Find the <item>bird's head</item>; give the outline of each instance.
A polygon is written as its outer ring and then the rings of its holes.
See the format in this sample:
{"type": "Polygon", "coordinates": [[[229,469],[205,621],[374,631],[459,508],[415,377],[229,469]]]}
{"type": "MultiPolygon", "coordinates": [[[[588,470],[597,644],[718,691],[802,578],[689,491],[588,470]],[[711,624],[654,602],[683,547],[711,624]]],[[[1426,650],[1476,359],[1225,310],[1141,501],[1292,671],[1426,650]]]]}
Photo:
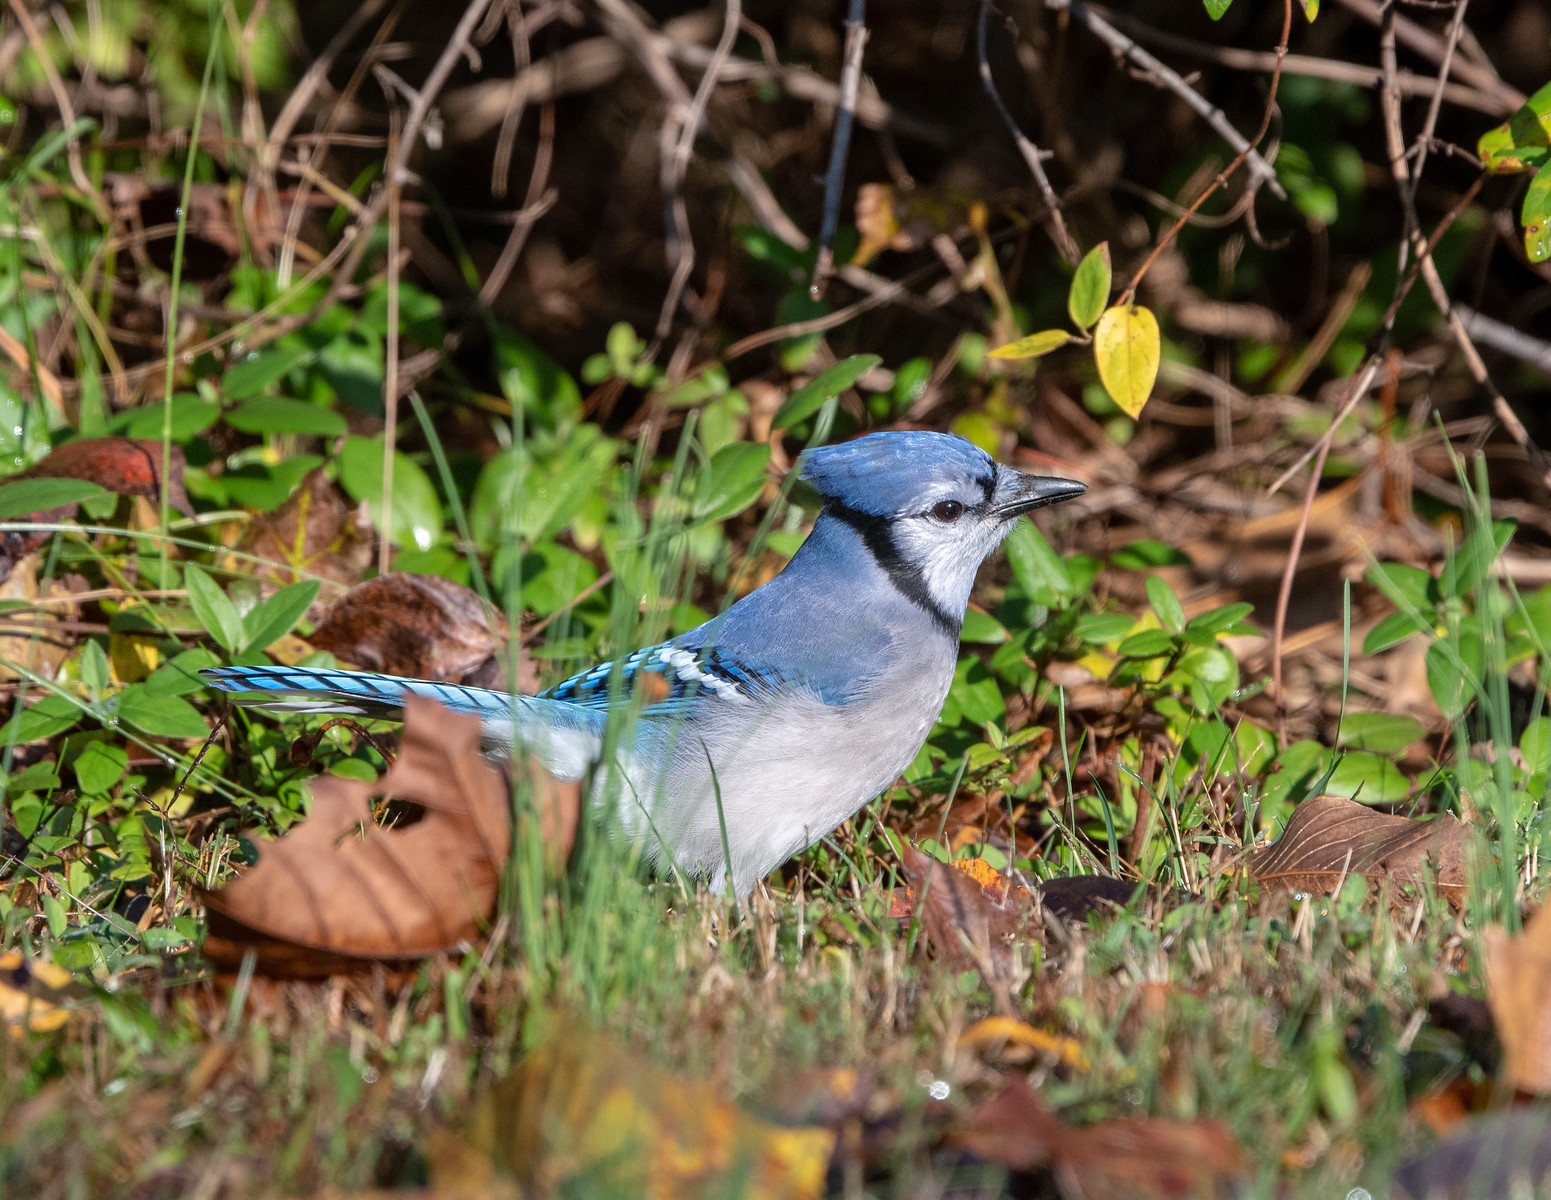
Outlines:
{"type": "Polygon", "coordinates": [[[895,586],[939,622],[958,630],[979,565],[1004,539],[1020,514],[1084,494],[1085,485],[1066,479],[1029,475],[996,463],[988,454],[961,437],[931,432],[905,431],[871,434],[843,444],[809,450],[801,462],[802,477],[824,497],[823,515],[851,525],[895,586]]]}

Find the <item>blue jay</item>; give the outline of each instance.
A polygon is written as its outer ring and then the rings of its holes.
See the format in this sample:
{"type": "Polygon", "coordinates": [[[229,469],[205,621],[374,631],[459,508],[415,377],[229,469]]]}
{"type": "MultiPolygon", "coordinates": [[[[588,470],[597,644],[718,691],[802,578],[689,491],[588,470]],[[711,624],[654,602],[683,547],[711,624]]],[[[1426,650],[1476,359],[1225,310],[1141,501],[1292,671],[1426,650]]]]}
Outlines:
{"type": "Polygon", "coordinates": [[[484,719],[487,745],[509,748],[515,742],[562,780],[580,780],[601,758],[606,719],[640,687],[647,702],[621,740],[616,772],[595,770],[593,796],[627,837],[637,839],[651,859],[723,888],[729,871],[737,895],[744,896],[771,870],[827,834],[891,784],[917,754],[939,714],[953,677],[962,621],[978,568],[1025,512],[1082,495],[1084,484],[1007,469],[964,438],[929,432],[882,432],[805,453],[800,474],[824,499],[811,533],[781,573],[708,622],[664,643],[579,674],[533,697],[376,674],[279,666],[214,668],[201,672],[211,685],[266,710],[398,716],[405,694],[419,694],[484,719]]]}

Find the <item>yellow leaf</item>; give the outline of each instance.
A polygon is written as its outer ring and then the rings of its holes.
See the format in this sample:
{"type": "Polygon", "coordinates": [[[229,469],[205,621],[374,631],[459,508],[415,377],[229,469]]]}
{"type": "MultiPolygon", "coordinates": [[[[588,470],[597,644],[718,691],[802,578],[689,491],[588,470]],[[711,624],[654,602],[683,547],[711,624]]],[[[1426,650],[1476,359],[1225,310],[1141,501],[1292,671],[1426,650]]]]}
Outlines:
{"type": "Polygon", "coordinates": [[[1072,340],[1072,335],[1064,330],[1051,329],[1035,333],[1003,345],[989,352],[989,357],[1006,360],[1024,359],[1041,356],[1057,349],[1072,340]]]}
{"type": "Polygon", "coordinates": [[[1100,319],[1094,335],[1094,352],[1101,381],[1118,406],[1130,417],[1136,418],[1149,398],[1159,368],[1161,343],[1157,321],[1149,310],[1140,306],[1116,306],[1107,310],[1100,319]]]}
{"type": "Polygon", "coordinates": [[[725,1099],[712,1081],[677,1077],[650,1065],[605,1035],[572,1022],[532,1052],[522,1064],[477,1104],[460,1137],[441,1139],[431,1163],[432,1183],[478,1177],[481,1157],[529,1191],[640,1196],[648,1200],[694,1200],[735,1194],[753,1200],[819,1200],[837,1135],[822,1126],[785,1126],[753,1117],[725,1099]]]}
{"type": "Polygon", "coordinates": [[[72,981],[69,973],[44,960],[24,960],[18,953],[0,954],[0,1019],[16,1038],[27,1032],[46,1032],[60,1028],[69,1020],[70,1012],[54,1001],[62,998],[60,994],[72,981]]]}
{"type": "Polygon", "coordinates": [[[977,1048],[996,1043],[1020,1045],[1058,1057],[1063,1063],[1081,1071],[1088,1071],[1089,1063],[1081,1047],[1074,1039],[1049,1033],[1012,1018],[996,1016],[982,1019],[968,1028],[959,1038],[958,1046],[977,1048]]]}

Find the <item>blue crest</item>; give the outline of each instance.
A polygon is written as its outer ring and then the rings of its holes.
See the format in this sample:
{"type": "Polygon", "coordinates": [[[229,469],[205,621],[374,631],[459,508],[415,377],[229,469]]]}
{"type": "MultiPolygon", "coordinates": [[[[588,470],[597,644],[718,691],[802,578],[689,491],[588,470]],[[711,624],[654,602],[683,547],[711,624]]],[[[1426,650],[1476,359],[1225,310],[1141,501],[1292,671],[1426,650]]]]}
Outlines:
{"type": "Polygon", "coordinates": [[[923,495],[935,489],[973,487],[978,491],[994,478],[995,465],[990,456],[969,441],[955,435],[924,431],[890,431],[871,434],[839,445],[816,448],[807,452],[800,461],[801,476],[821,494],[859,511],[878,516],[898,515],[919,507],[923,495]]]}

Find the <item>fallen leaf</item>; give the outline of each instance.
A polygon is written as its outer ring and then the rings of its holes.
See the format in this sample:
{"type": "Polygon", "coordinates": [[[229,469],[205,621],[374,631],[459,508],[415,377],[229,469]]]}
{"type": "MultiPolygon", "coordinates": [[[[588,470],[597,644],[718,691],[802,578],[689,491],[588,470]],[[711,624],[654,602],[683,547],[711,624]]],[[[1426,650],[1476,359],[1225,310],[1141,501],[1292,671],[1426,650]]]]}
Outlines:
{"type": "Polygon", "coordinates": [[[1328,795],[1310,798],[1297,806],[1277,842],[1250,857],[1248,869],[1251,876],[1267,886],[1283,890],[1330,894],[1348,877],[1418,884],[1432,874],[1440,892],[1455,902],[1464,896],[1467,827],[1449,815],[1423,821],[1380,813],[1352,800],[1328,795]]]}
{"type": "Polygon", "coordinates": [[[1004,907],[987,895],[969,869],[948,866],[906,845],[903,858],[928,939],[945,962],[954,970],[977,969],[1005,1008],[1010,1008],[1011,996],[1027,975],[1027,968],[1015,944],[1017,935],[1028,927],[1028,910],[1016,894],[1011,899],[1012,907],[1004,907]]]}
{"type": "Polygon", "coordinates": [[[1540,1196],[1551,1181],[1551,1113],[1543,1106],[1526,1106],[1470,1120],[1453,1136],[1425,1154],[1404,1164],[1393,1176],[1391,1195],[1398,1200],[1464,1200],[1481,1197],[1540,1196]]]}
{"type": "MultiPolygon", "coordinates": [[[[274,564],[257,572],[260,583],[282,586],[309,578],[320,578],[347,585],[358,582],[373,559],[373,533],[363,510],[350,505],[321,468],[308,473],[294,494],[272,512],[255,516],[235,549],[274,564]]],[[[315,602],[315,607],[321,615],[324,606],[315,602]]]]}
{"type": "MultiPolygon", "coordinates": [[[[122,437],[107,437],[74,440],[61,445],[32,467],[8,478],[15,480],[34,478],[65,478],[87,480],[117,494],[142,497],[159,504],[164,445],[157,440],[122,437]]],[[[170,448],[167,495],[170,507],[187,517],[194,517],[194,512],[183,486],[185,460],[182,448],[173,444],[170,448]]]]}
{"type": "Polygon", "coordinates": [[[1155,1118],[1124,1118],[1076,1127],[1064,1124],[1022,1081],[1015,1081],[971,1113],[949,1140],[985,1160],[1024,1172],[1048,1167],[1063,1195],[1091,1200],[1174,1200],[1237,1195],[1244,1181],[1244,1155],[1225,1126],[1215,1121],[1178,1121],[1155,1118]]]}
{"type": "Polygon", "coordinates": [[[0,955],[0,1018],[14,1038],[30,1032],[47,1032],[60,1028],[70,1019],[70,1009],[66,1007],[67,991],[74,982],[70,973],[44,960],[27,960],[16,952],[0,955]]]}
{"type": "Polygon", "coordinates": [[[1544,905],[1518,935],[1510,935],[1498,927],[1487,927],[1481,931],[1482,960],[1491,1011],[1503,1049],[1503,1074],[1520,1091],[1538,1094],[1551,1093],[1551,904],[1544,905]]]}
{"type": "Polygon", "coordinates": [[[30,607],[0,613],[0,679],[12,680],[22,678],[21,669],[52,681],[77,640],[70,626],[81,618],[79,605],[70,601],[72,594],[86,590],[86,581],[77,574],[37,580],[38,554],[28,554],[0,583],[0,601],[23,601],[30,607]]]}
{"type": "Polygon", "coordinates": [[[958,1045],[962,1048],[997,1048],[1008,1045],[1025,1047],[1051,1056],[1080,1071],[1088,1071],[1089,1063],[1079,1043],[1073,1038],[1049,1033],[1012,1018],[1003,1016],[992,1016],[977,1021],[960,1035],[958,1045]]]}
{"type": "MultiPolygon", "coordinates": [[[[285,836],[261,847],[258,863],[223,888],[202,897],[215,919],[204,949],[206,957],[224,965],[236,964],[250,948],[258,953],[260,969],[277,974],[329,974],[354,960],[399,960],[427,955],[476,937],[492,912],[510,843],[510,793],[505,779],[480,756],[481,722],[474,716],[454,714],[431,701],[413,697],[407,700],[402,749],[396,764],[375,784],[329,776],[314,781],[311,813],[285,836]],[[387,828],[376,823],[368,800],[377,795],[422,806],[424,819],[387,828]]],[[[573,831],[580,800],[580,785],[558,783],[530,764],[537,806],[548,828],[573,831]]]]}
{"type": "Polygon", "coordinates": [[[445,1178],[478,1176],[481,1160],[519,1182],[525,1194],[633,1195],[662,1200],[738,1195],[755,1200],[806,1200],[822,1196],[837,1135],[826,1127],[788,1127],[753,1118],[721,1097],[711,1081],[682,1079],[649,1065],[605,1035],[572,1022],[557,1022],[560,1029],[478,1102],[460,1139],[433,1143],[430,1161],[432,1182],[440,1189],[445,1178]]]}
{"type": "Polygon", "coordinates": [[[1111,914],[1123,909],[1133,901],[1139,889],[1149,886],[1138,882],[1096,875],[1059,877],[1043,881],[1037,890],[1043,913],[1073,923],[1085,921],[1092,913],[1111,914]]]}
{"type": "Polygon", "coordinates": [[[459,683],[480,671],[506,642],[505,619],[487,606],[473,590],[438,576],[390,572],[354,586],[330,607],[308,642],[362,668],[407,677],[459,683]]]}

